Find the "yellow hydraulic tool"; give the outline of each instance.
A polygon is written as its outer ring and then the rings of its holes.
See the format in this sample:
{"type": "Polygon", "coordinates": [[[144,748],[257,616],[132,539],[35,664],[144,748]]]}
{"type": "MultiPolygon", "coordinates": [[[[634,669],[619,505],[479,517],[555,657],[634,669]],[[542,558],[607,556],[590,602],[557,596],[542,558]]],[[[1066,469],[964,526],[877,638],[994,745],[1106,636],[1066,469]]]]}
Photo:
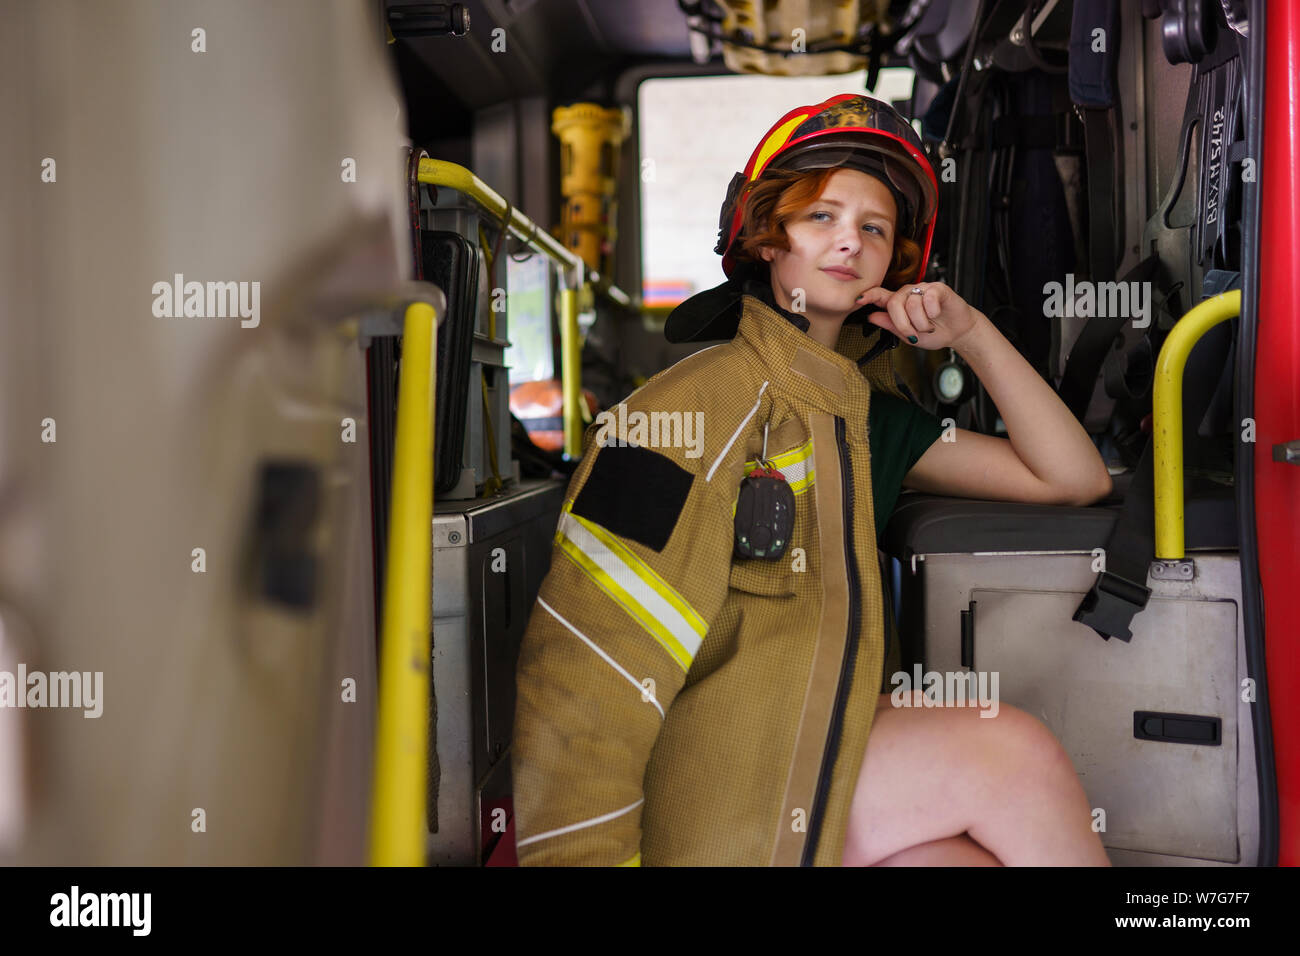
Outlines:
{"type": "Polygon", "coordinates": [[[604,108],[592,103],[580,103],[554,109],[552,130],[561,140],[561,191],[565,199],[560,237],[568,248],[579,255],[591,269],[604,275],[612,275],[613,253],[616,236],[616,193],[620,148],[629,131],[628,117],[621,110],[604,108]]]}

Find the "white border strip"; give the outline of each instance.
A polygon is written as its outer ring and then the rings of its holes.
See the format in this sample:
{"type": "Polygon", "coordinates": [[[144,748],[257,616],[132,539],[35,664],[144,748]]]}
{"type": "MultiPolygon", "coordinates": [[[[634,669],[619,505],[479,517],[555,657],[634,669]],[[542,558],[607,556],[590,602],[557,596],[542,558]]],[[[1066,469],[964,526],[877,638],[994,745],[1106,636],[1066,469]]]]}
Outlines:
{"type": "Polygon", "coordinates": [[[591,819],[532,836],[516,842],[516,847],[521,848],[531,843],[572,832],[581,829],[607,822],[631,811],[644,803],[644,797],[634,803],[622,809],[591,819]]]}
{"type": "Polygon", "coordinates": [[[710,482],[714,473],[736,440],[741,431],[758,410],[761,403],[761,397],[769,382],[765,380],[759,391],[757,399],[754,406],[742,421],[726,444],[706,475],[706,483],[710,482]]]}
{"type": "Polygon", "coordinates": [[[644,698],[648,696],[650,701],[660,713],[661,719],[665,719],[665,713],[662,707],[653,694],[649,694],[645,686],[639,682],[599,647],[579,631],[548,604],[542,598],[538,597],[538,603],[576,636],[584,642],[612,667],[635,687],[639,695],[644,698]]]}

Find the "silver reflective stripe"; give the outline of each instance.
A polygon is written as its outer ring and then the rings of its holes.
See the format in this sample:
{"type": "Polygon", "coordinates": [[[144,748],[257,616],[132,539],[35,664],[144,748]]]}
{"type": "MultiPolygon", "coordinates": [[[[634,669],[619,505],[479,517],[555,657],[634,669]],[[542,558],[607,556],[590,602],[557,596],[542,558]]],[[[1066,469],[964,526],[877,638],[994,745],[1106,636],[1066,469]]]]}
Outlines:
{"type": "Polygon", "coordinates": [[[521,848],[532,843],[600,824],[612,820],[633,810],[645,802],[643,797],[634,803],[622,809],[601,816],[546,832],[517,841],[516,847],[521,848]]]}
{"type": "Polygon", "coordinates": [[[537,602],[564,626],[585,643],[621,675],[632,684],[643,697],[653,703],[662,718],[666,717],[664,711],[655,697],[646,688],[604,651],[578,630],[543,599],[539,597],[537,602]]]}
{"type": "Polygon", "coordinates": [[[765,380],[760,389],[754,406],[742,421],[728,441],[706,475],[706,483],[711,481],[712,476],[735,442],[741,431],[759,409],[761,402],[761,397],[769,382],[765,380]]]}

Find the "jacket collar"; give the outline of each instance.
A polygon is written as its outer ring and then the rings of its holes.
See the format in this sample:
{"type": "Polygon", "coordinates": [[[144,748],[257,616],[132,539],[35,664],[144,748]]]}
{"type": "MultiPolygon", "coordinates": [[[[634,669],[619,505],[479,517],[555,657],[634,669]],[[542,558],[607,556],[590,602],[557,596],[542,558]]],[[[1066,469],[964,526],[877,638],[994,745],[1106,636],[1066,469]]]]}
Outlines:
{"type": "MultiPolygon", "coordinates": [[[[836,351],[854,360],[861,369],[873,358],[897,347],[901,341],[897,335],[866,322],[864,309],[847,317],[842,325],[836,351]]],[[[743,295],[756,298],[800,331],[806,334],[811,326],[807,319],[786,310],[777,304],[770,282],[749,277],[743,281],[743,295]]]]}
{"type": "MultiPolygon", "coordinates": [[[[866,416],[869,398],[869,385],[856,361],[839,349],[833,351],[807,335],[808,321],[764,301],[757,295],[746,293],[742,301],[742,311],[736,342],[752,351],[756,360],[763,366],[767,378],[782,391],[809,402],[821,410],[854,417],[866,416]]],[[[861,347],[866,341],[858,330],[858,337],[847,344],[852,348],[861,347]]],[[[844,345],[846,337],[842,332],[839,345],[844,345]]]]}

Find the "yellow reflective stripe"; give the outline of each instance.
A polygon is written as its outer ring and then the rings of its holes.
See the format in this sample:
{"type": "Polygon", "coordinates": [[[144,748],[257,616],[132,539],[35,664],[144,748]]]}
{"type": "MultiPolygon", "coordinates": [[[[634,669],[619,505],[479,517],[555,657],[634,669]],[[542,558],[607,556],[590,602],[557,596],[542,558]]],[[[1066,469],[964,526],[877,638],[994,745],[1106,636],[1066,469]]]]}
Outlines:
{"type": "Polygon", "coordinates": [[[812,440],[810,439],[802,445],[776,456],[772,459],[773,463],[779,468],[789,465],[793,465],[798,462],[806,460],[812,456],[812,440]]]}
{"type": "MultiPolygon", "coordinates": [[[[810,439],[801,446],[776,456],[771,459],[776,468],[782,472],[793,492],[797,495],[805,491],[815,483],[815,471],[813,465],[812,440],[810,439]]],[[[757,466],[757,462],[745,462],[744,472],[747,477],[757,466]]]]}
{"type": "Polygon", "coordinates": [[[684,671],[688,669],[701,644],[707,629],[706,623],[675,590],[603,528],[574,514],[567,507],[562,514],[556,540],[560,549],[649,633],[659,642],[684,671]]]}
{"type": "Polygon", "coordinates": [[[669,631],[665,628],[610,575],[588,557],[578,545],[566,537],[559,542],[560,549],[581,568],[593,582],[612,598],[649,633],[657,640],[685,672],[693,657],[669,631]]]}
{"type": "Polygon", "coordinates": [[[620,867],[641,867],[641,855],[639,851],[632,857],[633,858],[616,865],[620,867]]]}
{"type": "Polygon", "coordinates": [[[580,516],[569,514],[602,542],[636,574],[650,588],[670,604],[702,640],[707,631],[707,624],[681,596],[649,566],[612,535],[602,527],[580,516]]]}

